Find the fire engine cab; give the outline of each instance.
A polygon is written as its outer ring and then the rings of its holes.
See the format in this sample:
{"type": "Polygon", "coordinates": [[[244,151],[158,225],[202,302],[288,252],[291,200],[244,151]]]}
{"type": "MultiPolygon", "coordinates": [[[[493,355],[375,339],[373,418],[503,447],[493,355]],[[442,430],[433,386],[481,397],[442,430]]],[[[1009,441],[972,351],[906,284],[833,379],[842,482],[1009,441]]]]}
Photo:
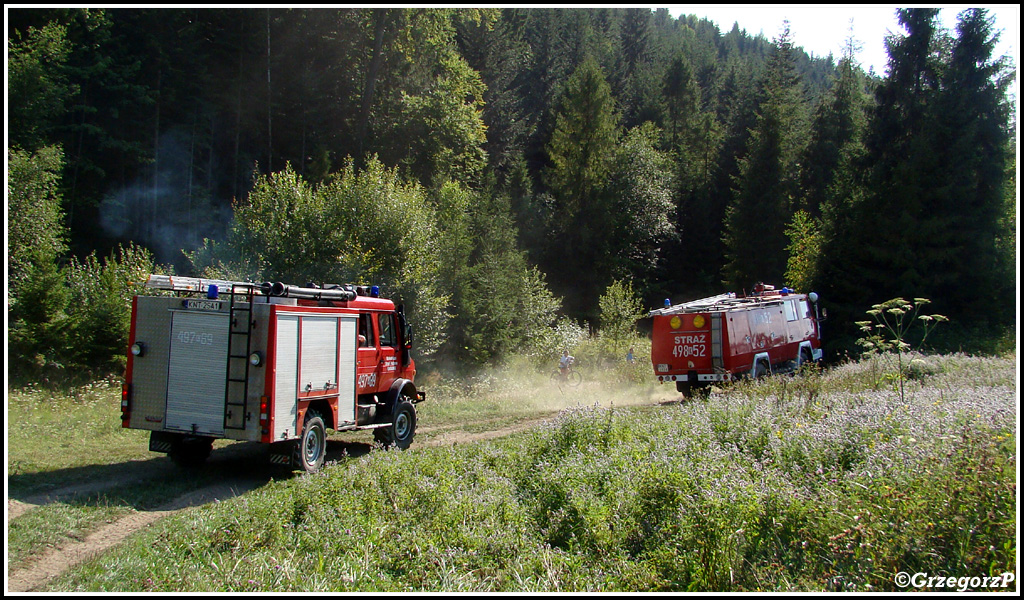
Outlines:
{"type": "Polygon", "coordinates": [[[777,290],[772,285],[758,284],[751,295],[724,294],[674,305],[667,301],[664,308],[651,311],[648,316],[652,318],[652,365],[660,383],[675,382],[677,389],[687,396],[695,388],[732,380],[746,376],[757,378],[771,373],[796,371],[803,363],[822,360],[817,293],[799,294],[784,288],[777,290]]]}
{"type": "Polygon", "coordinates": [[[326,429],[340,431],[372,429],[377,441],[404,449],[412,443],[416,424],[415,404],[426,399],[424,392],[416,390],[411,334],[402,306],[380,297],[376,286],[333,285],[300,287],[276,283],[254,283],[150,274],[145,287],[166,292],[133,298],[128,356],[121,403],[123,428],[150,430],[150,451],[167,452],[178,464],[201,464],[209,455],[215,438],[268,443],[272,462],[314,473],[322,466],[326,452],[326,429]]]}

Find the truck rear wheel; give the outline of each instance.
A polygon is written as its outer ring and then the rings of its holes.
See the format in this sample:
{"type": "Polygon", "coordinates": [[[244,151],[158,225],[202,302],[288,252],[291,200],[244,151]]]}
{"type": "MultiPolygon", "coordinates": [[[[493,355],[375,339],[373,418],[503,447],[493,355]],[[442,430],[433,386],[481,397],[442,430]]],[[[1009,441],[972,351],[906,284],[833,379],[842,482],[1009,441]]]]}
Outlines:
{"type": "Polygon", "coordinates": [[[768,374],[768,370],[767,365],[763,360],[759,360],[755,365],[754,376],[755,379],[759,379],[764,377],[768,374]]]}
{"type": "Polygon", "coordinates": [[[813,360],[811,352],[806,348],[802,348],[800,352],[800,357],[798,367],[801,367],[805,365],[812,364],[813,360]]]}
{"type": "Polygon", "coordinates": [[[293,465],[308,473],[312,473],[318,471],[324,463],[326,452],[326,429],[322,417],[316,411],[308,411],[304,420],[303,430],[299,442],[295,448],[293,458],[293,465]]]}
{"type": "Polygon", "coordinates": [[[168,454],[172,461],[178,465],[184,467],[196,467],[202,465],[208,458],[212,450],[213,438],[188,436],[182,435],[172,443],[172,447],[168,454]]]}
{"type": "Polygon", "coordinates": [[[416,416],[413,404],[403,396],[399,401],[395,411],[392,424],[387,427],[374,429],[375,440],[386,446],[394,445],[403,450],[407,449],[411,444],[415,434],[416,416]]]}

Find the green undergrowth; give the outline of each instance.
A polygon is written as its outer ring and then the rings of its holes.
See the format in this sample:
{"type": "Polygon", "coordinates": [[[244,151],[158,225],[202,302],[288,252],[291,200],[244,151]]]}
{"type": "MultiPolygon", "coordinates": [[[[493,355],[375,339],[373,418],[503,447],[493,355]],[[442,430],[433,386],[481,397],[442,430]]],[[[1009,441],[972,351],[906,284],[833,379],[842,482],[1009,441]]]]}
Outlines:
{"type": "Polygon", "coordinates": [[[148,457],[148,432],[122,429],[120,414],[120,380],[110,379],[64,391],[55,391],[36,386],[8,390],[6,430],[8,483],[18,492],[45,491],[46,487],[86,482],[88,478],[81,468],[95,465],[116,463],[148,457]],[[34,490],[28,481],[38,482],[39,478],[31,476],[48,472],[47,480],[40,490],[34,490]]]}
{"type": "Polygon", "coordinates": [[[50,591],[224,591],[241,592],[322,591],[838,591],[899,590],[897,572],[982,578],[1016,570],[1016,358],[975,358],[962,356],[926,357],[902,401],[868,361],[830,370],[733,386],[682,404],[631,407],[582,403],[525,432],[487,442],[375,452],[327,465],[320,474],[272,482],[244,496],[178,513],[50,583],[50,591]]]}

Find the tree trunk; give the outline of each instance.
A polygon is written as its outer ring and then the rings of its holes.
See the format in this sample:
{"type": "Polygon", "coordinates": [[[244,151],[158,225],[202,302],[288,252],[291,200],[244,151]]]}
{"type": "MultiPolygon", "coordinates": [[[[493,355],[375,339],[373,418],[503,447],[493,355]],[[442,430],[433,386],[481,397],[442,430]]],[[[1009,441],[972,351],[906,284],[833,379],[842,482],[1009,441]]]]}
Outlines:
{"type": "Polygon", "coordinates": [[[385,28],[387,17],[389,11],[384,9],[376,9],[376,18],[374,34],[374,46],[371,61],[367,71],[360,113],[360,121],[358,137],[358,151],[361,160],[364,150],[364,145],[368,130],[369,115],[372,103],[378,73],[383,57],[382,53],[385,28]]]}
{"type": "Polygon", "coordinates": [[[272,172],[272,99],[271,76],[271,66],[270,25],[271,21],[270,16],[270,9],[268,8],[266,13],[267,17],[266,22],[267,44],[267,142],[267,147],[268,151],[267,162],[267,173],[272,172]]]}

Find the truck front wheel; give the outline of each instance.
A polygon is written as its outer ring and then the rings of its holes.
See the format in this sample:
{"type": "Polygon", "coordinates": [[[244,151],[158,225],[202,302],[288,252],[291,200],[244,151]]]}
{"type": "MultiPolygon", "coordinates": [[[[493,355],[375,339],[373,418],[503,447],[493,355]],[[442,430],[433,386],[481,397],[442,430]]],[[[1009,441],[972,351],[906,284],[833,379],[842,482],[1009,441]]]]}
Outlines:
{"type": "Polygon", "coordinates": [[[403,396],[399,401],[395,411],[392,425],[374,430],[376,440],[385,446],[394,445],[403,450],[407,449],[411,444],[415,434],[416,416],[413,404],[403,396]]]}
{"type": "Polygon", "coordinates": [[[326,452],[326,428],[322,418],[316,411],[311,411],[306,414],[302,434],[294,452],[293,465],[308,473],[312,473],[318,471],[324,463],[326,452]]]}

